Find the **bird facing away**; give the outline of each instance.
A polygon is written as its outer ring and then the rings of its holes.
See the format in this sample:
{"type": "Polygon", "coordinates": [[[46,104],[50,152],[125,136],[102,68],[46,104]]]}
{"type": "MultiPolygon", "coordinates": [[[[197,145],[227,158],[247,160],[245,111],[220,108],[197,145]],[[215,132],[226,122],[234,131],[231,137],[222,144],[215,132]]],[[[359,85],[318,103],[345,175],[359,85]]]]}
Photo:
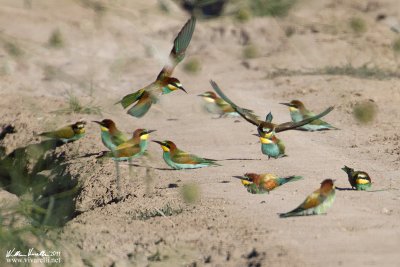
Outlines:
{"type": "MultiPolygon", "coordinates": [[[[214,92],[210,91],[207,91],[197,96],[199,96],[203,98],[205,102],[205,107],[207,111],[211,113],[220,115],[220,117],[227,116],[233,116],[235,117],[240,116],[233,108],[232,106],[221,98],[217,96],[214,92]]],[[[252,112],[251,110],[247,110],[248,112],[252,112]]]]}
{"type": "Polygon", "coordinates": [[[361,171],[353,171],[355,170],[346,166],[345,166],[341,169],[346,172],[348,176],[348,180],[353,189],[360,190],[366,190],[371,188],[371,179],[367,172],[361,171]]]}
{"type": "MultiPolygon", "coordinates": [[[[290,115],[293,122],[298,122],[311,117],[315,116],[315,113],[312,112],[307,109],[301,101],[297,100],[293,100],[289,103],[281,103],[279,104],[285,105],[289,107],[290,115]]],[[[339,129],[320,119],[316,119],[311,122],[298,128],[299,130],[312,131],[319,131],[324,130],[339,129]]]]}
{"type": "Polygon", "coordinates": [[[64,143],[75,141],[79,139],[85,135],[85,126],[86,122],[82,121],[81,121],[76,122],[76,123],[65,126],[54,131],[40,133],[39,135],[42,136],[61,141],[64,143]]]}
{"type": "Polygon", "coordinates": [[[136,129],[133,134],[132,138],[121,144],[117,146],[113,152],[113,156],[114,160],[122,161],[123,160],[128,160],[133,158],[137,158],[143,155],[146,150],[147,150],[149,134],[157,130],[136,129]]]}
{"type": "Polygon", "coordinates": [[[285,148],[284,144],[276,135],[276,133],[294,129],[309,123],[326,115],[333,110],[333,107],[330,107],[321,113],[317,115],[303,120],[298,122],[288,122],[280,124],[276,124],[272,122],[273,117],[271,113],[268,114],[265,121],[260,120],[254,113],[246,109],[239,107],[228,98],[214,81],[210,81],[213,88],[221,98],[230,104],[234,109],[238,113],[247,121],[256,126],[261,143],[261,147],[262,153],[268,156],[268,158],[279,158],[285,156],[285,148]]]}
{"type": "Polygon", "coordinates": [[[242,176],[235,176],[233,177],[241,179],[242,184],[246,187],[248,192],[254,194],[259,194],[268,193],[278,187],[286,183],[302,179],[302,176],[291,176],[282,178],[277,176],[273,174],[266,173],[266,174],[247,173],[242,176]]]}
{"type": "Polygon", "coordinates": [[[335,190],[334,181],[331,179],[325,179],[321,184],[320,188],[315,191],[305,199],[303,203],[298,206],[298,207],[291,211],[286,213],[280,214],[280,217],[302,216],[313,215],[325,214],[327,210],[331,207],[335,199],[335,190]]]}
{"type": "Polygon", "coordinates": [[[116,104],[120,103],[124,109],[134,104],[127,112],[130,115],[139,118],[144,116],[148,111],[152,105],[152,104],[157,102],[159,95],[166,94],[179,89],[186,92],[181,83],[177,78],[171,77],[173,71],[177,64],[184,59],[185,53],[193,34],[195,28],[196,20],[193,16],[186,23],[178,34],[174,41],[174,44],[169,56],[169,61],[163,68],[157,77],[155,81],[143,88],[133,93],[126,95],[119,101],[116,104]]]}
{"type": "Polygon", "coordinates": [[[152,141],[159,144],[160,144],[163,150],[163,156],[164,160],[171,168],[176,169],[193,169],[211,166],[221,166],[216,163],[214,159],[202,158],[198,156],[185,152],[177,148],[177,146],[171,141],[165,140],[167,141],[152,141]]]}
{"type": "Polygon", "coordinates": [[[111,151],[115,151],[116,147],[128,141],[128,139],[123,132],[119,130],[116,126],[115,122],[110,119],[105,119],[101,121],[92,121],[100,125],[101,133],[101,138],[104,145],[106,147],[111,151]]]}

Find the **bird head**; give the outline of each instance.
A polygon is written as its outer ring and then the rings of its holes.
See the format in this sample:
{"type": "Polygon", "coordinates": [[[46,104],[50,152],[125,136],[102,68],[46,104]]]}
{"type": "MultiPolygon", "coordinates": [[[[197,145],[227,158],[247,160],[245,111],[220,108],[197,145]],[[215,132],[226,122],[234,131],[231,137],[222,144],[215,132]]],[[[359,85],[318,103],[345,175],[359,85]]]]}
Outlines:
{"type": "Polygon", "coordinates": [[[275,128],[273,124],[268,122],[263,122],[263,123],[259,125],[257,129],[258,133],[258,135],[262,144],[268,144],[273,143],[272,139],[275,135],[275,131],[274,130],[275,128]]]}
{"type": "Polygon", "coordinates": [[[166,86],[170,91],[174,91],[179,89],[180,90],[184,91],[186,94],[187,92],[182,86],[181,82],[176,78],[172,77],[167,77],[165,83],[166,81],[166,86]]]}
{"type": "Polygon", "coordinates": [[[321,182],[321,187],[320,187],[322,192],[328,192],[333,189],[335,188],[334,181],[335,180],[329,179],[325,179],[325,180],[321,182]]]}
{"type": "Polygon", "coordinates": [[[167,141],[160,141],[154,140],[153,142],[160,144],[164,152],[169,152],[174,149],[176,149],[176,145],[171,141],[165,140],[167,141]]]}
{"type": "Polygon", "coordinates": [[[348,174],[350,174],[354,172],[354,169],[350,168],[345,165],[342,169],[344,171],[348,174]]]}
{"type": "Polygon", "coordinates": [[[150,133],[157,131],[155,130],[140,129],[136,129],[133,134],[133,138],[140,138],[140,140],[144,140],[144,141],[148,139],[150,133]]]}
{"type": "Polygon", "coordinates": [[[86,122],[84,121],[80,121],[76,122],[76,123],[72,125],[72,128],[75,134],[84,134],[85,132],[85,126],[86,122]]]}
{"type": "Polygon", "coordinates": [[[203,97],[205,101],[206,100],[208,102],[214,102],[215,100],[216,98],[217,100],[217,96],[214,92],[210,91],[206,91],[208,92],[205,92],[201,94],[197,95],[203,97]]]}
{"type": "Polygon", "coordinates": [[[240,179],[242,184],[247,187],[248,186],[254,183],[253,182],[254,177],[258,174],[251,173],[247,173],[242,176],[232,176],[235,178],[240,179]]]}
{"type": "Polygon", "coordinates": [[[287,103],[280,103],[280,104],[288,106],[290,111],[295,112],[299,110],[304,109],[304,105],[301,101],[297,100],[292,100],[291,102],[287,103]]]}
{"type": "Polygon", "coordinates": [[[101,121],[92,121],[100,125],[101,129],[101,131],[110,131],[110,130],[115,128],[116,127],[114,122],[110,119],[105,119],[101,121]]]}

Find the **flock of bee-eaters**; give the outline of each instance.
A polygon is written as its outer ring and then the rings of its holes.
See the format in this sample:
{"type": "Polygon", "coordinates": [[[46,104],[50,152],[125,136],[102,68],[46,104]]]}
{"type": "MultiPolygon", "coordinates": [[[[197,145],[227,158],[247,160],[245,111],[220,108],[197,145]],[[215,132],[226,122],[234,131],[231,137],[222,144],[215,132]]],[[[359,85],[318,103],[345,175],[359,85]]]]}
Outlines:
{"type": "MultiPolygon", "coordinates": [[[[320,119],[334,109],[330,107],[321,113],[316,115],[307,109],[302,102],[295,100],[288,103],[280,103],[289,107],[292,121],[280,124],[272,123],[273,117],[269,112],[264,121],[255,115],[252,110],[243,108],[238,106],[224,94],[216,82],[210,81],[212,87],[216,93],[209,91],[199,95],[205,100],[205,107],[209,112],[218,114],[222,116],[240,116],[250,123],[256,126],[261,144],[261,152],[268,157],[277,159],[285,156],[285,146],[282,140],[278,138],[277,133],[289,130],[315,131],[337,129],[337,128],[320,119]]],[[[197,20],[192,16],[186,23],[176,37],[170,54],[169,61],[163,68],[154,82],[135,92],[127,95],[117,102],[124,108],[129,108],[127,113],[137,118],[143,117],[158,100],[159,96],[178,90],[186,91],[179,80],[171,76],[176,65],[183,60],[193,34],[197,20]]],[[[118,193],[120,194],[120,180],[119,161],[130,161],[143,155],[147,150],[149,134],[156,130],[138,129],[134,131],[133,136],[129,138],[117,128],[115,123],[110,119],[94,122],[100,125],[102,143],[109,149],[110,153],[116,164],[118,193]]],[[[320,188],[313,192],[296,208],[290,212],[279,214],[282,217],[323,214],[332,204],[335,198],[335,187],[333,179],[327,179],[321,182],[320,188]]],[[[160,145],[163,151],[163,158],[167,165],[174,169],[192,169],[213,166],[221,166],[215,160],[201,157],[186,152],[179,149],[174,142],[167,140],[162,141],[152,141],[160,145]]],[[[247,173],[242,176],[233,176],[239,178],[249,193],[255,194],[266,193],[288,182],[296,181],[303,178],[299,176],[279,177],[272,174],[265,174],[247,173]]],[[[39,135],[59,140],[65,143],[77,140],[85,135],[85,121],[80,121],[51,132],[46,132],[39,135]]],[[[346,166],[342,169],[347,173],[352,189],[361,190],[368,190],[371,186],[371,179],[366,172],[356,171],[346,166]]]]}

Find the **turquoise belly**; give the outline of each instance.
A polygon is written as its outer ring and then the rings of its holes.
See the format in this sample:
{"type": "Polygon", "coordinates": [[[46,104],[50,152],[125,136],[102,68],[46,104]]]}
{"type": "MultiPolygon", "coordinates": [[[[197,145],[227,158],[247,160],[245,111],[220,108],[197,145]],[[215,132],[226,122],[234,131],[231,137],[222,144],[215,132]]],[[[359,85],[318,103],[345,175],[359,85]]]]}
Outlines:
{"type": "Polygon", "coordinates": [[[277,144],[262,144],[261,147],[262,153],[270,157],[277,158],[281,156],[282,155],[279,148],[277,144]]]}

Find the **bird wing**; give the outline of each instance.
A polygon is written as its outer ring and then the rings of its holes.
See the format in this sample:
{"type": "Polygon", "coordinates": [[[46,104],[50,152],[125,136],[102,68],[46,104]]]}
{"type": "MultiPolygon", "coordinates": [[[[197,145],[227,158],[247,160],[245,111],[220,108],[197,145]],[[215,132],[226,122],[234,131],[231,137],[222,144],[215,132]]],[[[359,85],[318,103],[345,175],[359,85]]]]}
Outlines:
{"type": "Polygon", "coordinates": [[[133,93],[129,94],[125,96],[119,101],[114,104],[116,104],[120,103],[124,109],[125,108],[126,108],[132,104],[137,101],[141,98],[143,93],[144,93],[145,89],[141,89],[133,93]]]}
{"type": "Polygon", "coordinates": [[[222,99],[218,98],[215,102],[219,109],[223,111],[224,113],[233,112],[235,111],[231,105],[222,99]]]}
{"type": "Polygon", "coordinates": [[[148,111],[153,103],[153,101],[152,97],[150,93],[146,91],[144,91],[139,100],[136,104],[127,111],[128,114],[135,117],[140,118],[144,116],[148,111]]]}
{"type": "Polygon", "coordinates": [[[218,95],[225,101],[230,104],[237,113],[247,121],[257,126],[259,126],[260,125],[262,121],[250,110],[242,108],[238,106],[229,99],[222,91],[219,87],[215,81],[210,80],[210,83],[213,88],[218,95]]]}
{"type": "Polygon", "coordinates": [[[50,138],[54,138],[67,139],[72,138],[75,134],[73,130],[72,125],[67,125],[69,126],[66,126],[51,132],[45,132],[40,134],[41,136],[45,136],[50,138]]]}
{"type": "Polygon", "coordinates": [[[112,139],[113,144],[117,145],[117,146],[122,144],[128,141],[128,138],[120,131],[116,132],[115,134],[111,136],[111,141],[112,139]]]}
{"type": "Polygon", "coordinates": [[[326,115],[331,112],[334,108],[335,107],[331,106],[324,111],[319,114],[312,117],[310,117],[298,122],[288,122],[277,125],[275,129],[275,132],[280,132],[297,128],[298,127],[302,126],[322,117],[326,115]]]}
{"type": "Polygon", "coordinates": [[[140,145],[133,142],[131,138],[130,140],[121,144],[117,146],[114,152],[115,156],[118,157],[130,157],[140,152],[140,145]]]}
{"type": "Polygon", "coordinates": [[[322,203],[323,203],[326,198],[326,196],[321,194],[320,191],[321,190],[317,190],[310,195],[309,195],[299,207],[292,211],[293,212],[295,212],[309,209],[314,208],[318,206],[322,203]]]}
{"type": "Polygon", "coordinates": [[[196,22],[195,16],[190,18],[186,23],[178,34],[174,41],[174,45],[170,53],[169,59],[170,62],[163,67],[162,71],[158,74],[157,80],[163,80],[163,78],[171,76],[173,71],[177,64],[183,60],[185,55],[186,50],[190,42],[195,28],[196,22]]]}
{"type": "Polygon", "coordinates": [[[198,164],[203,163],[212,162],[212,160],[205,159],[192,154],[190,154],[181,150],[177,149],[173,155],[171,155],[171,159],[176,163],[181,164],[198,164]]]}

